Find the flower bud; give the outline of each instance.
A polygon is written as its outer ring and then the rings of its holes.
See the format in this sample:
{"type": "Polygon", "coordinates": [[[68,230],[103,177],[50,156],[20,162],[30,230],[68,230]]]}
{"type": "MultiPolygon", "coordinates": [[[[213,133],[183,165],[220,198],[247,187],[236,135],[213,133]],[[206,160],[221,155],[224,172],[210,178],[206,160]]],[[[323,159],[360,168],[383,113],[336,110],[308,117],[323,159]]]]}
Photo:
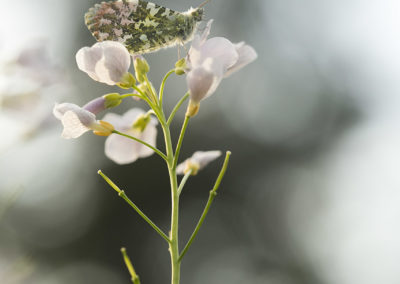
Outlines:
{"type": "Polygon", "coordinates": [[[103,96],[102,98],[104,98],[105,102],[104,101],[105,108],[110,108],[118,106],[122,101],[121,97],[119,93],[111,93],[103,96]]]}
{"type": "Polygon", "coordinates": [[[142,114],[138,116],[138,117],[134,122],[132,127],[136,130],[140,132],[143,132],[147,126],[150,121],[151,117],[149,113],[145,113],[147,114],[142,114]]]}
{"type": "Polygon", "coordinates": [[[180,60],[176,62],[175,67],[175,72],[177,75],[181,75],[185,74],[185,69],[187,68],[186,64],[186,60],[187,59],[184,58],[180,59],[180,60]]]}
{"type": "Polygon", "coordinates": [[[156,91],[154,87],[151,82],[150,84],[151,89],[149,88],[147,83],[142,83],[136,86],[149,98],[152,98],[152,92],[155,93],[156,93],[156,91]]]}
{"type": "Polygon", "coordinates": [[[150,69],[148,64],[144,57],[140,56],[137,56],[134,60],[134,67],[137,80],[142,83],[145,82],[145,77],[149,70],[150,69]]]}
{"type": "Polygon", "coordinates": [[[136,83],[136,79],[134,77],[131,73],[127,72],[122,77],[120,82],[116,84],[118,85],[117,86],[123,89],[129,89],[133,87],[136,83]]]}

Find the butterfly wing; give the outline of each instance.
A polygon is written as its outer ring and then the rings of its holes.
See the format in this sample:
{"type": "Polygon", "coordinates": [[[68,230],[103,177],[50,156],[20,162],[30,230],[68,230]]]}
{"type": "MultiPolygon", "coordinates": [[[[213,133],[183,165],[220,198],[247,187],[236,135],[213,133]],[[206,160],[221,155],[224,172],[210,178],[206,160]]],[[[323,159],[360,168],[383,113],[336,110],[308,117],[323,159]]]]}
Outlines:
{"type": "Polygon", "coordinates": [[[138,0],[125,1],[127,2],[119,1],[103,2],[92,7],[85,15],[85,22],[88,28],[97,41],[111,40],[120,42],[125,45],[131,54],[139,54],[152,52],[164,47],[175,45],[179,40],[179,36],[180,26],[184,25],[185,21],[185,16],[181,13],[172,10],[149,2],[138,0]]]}

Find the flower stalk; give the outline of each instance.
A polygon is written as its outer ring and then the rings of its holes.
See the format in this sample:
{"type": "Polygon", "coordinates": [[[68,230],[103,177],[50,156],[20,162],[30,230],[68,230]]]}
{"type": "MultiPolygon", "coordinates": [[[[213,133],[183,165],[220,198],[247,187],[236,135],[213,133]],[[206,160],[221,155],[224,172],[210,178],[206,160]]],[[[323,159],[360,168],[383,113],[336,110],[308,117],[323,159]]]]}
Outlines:
{"type": "MultiPolygon", "coordinates": [[[[231,153],[226,151],[225,160],[194,231],[182,251],[179,250],[179,208],[180,196],[190,176],[195,175],[209,163],[221,155],[221,151],[197,151],[189,158],[178,164],[181,149],[190,119],[199,113],[201,101],[212,95],[216,90],[221,80],[254,60],[258,56],[253,48],[243,42],[235,44],[222,37],[207,39],[210,32],[211,19],[201,34],[196,34],[186,57],[177,61],[173,69],[169,70],[163,78],[158,93],[148,78],[150,68],[144,56],[130,53],[122,43],[106,40],[80,49],[76,55],[76,61],[80,69],[96,81],[126,90],[130,89],[132,93],[121,94],[117,93],[110,93],[91,101],[82,107],[69,103],[57,104],[52,113],[62,122],[64,129],[61,137],[68,139],[79,137],[90,130],[96,135],[107,136],[105,143],[105,155],[117,164],[128,164],[156,153],[166,162],[170,181],[171,199],[171,220],[169,235],[165,234],[118,186],[99,169],[98,173],[118,194],[140,216],[168,243],[171,262],[171,284],[180,284],[181,261],[191,246],[205,220],[226,171],[231,153]],[[173,74],[186,76],[188,91],[176,104],[167,119],[163,108],[165,86],[168,78],[173,74]],[[136,108],[132,108],[122,115],[107,112],[101,121],[96,118],[100,112],[119,106],[128,97],[143,100],[151,110],[146,111],[136,108]],[[171,135],[170,126],[180,108],[188,98],[189,101],[177,143],[173,145],[171,135]],[[157,127],[159,123],[164,137],[165,148],[162,152],[156,147],[157,127]],[[134,74],[129,72],[133,57],[134,74]],[[177,175],[184,175],[179,184],[177,175]]],[[[125,248],[121,248],[121,252],[133,284],[141,284],[125,248]]],[[[123,7],[134,6],[134,2],[124,1],[123,7]]],[[[140,40],[147,39],[147,34],[142,34],[140,40]]]]}

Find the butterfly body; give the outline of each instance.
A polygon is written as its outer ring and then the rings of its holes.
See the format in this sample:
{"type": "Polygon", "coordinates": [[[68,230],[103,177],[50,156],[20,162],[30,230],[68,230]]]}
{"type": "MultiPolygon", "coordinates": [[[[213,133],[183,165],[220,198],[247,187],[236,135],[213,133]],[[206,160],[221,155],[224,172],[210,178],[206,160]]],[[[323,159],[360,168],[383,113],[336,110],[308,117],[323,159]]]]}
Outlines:
{"type": "Polygon", "coordinates": [[[150,2],[139,0],[119,1],[104,2],[97,4],[86,13],[85,18],[85,23],[97,41],[103,41],[108,40],[117,41],[125,45],[131,54],[142,54],[156,51],[163,48],[185,43],[191,40],[198,23],[202,20],[203,12],[203,8],[192,8],[186,12],[177,12],[150,2]]]}

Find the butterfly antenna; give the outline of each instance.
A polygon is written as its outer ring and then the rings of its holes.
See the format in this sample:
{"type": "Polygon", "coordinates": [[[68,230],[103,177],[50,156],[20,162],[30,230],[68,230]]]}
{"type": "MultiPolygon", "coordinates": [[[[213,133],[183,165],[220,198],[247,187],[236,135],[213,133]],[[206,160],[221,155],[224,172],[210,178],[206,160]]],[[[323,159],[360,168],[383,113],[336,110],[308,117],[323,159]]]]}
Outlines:
{"type": "Polygon", "coordinates": [[[207,0],[205,1],[198,6],[198,8],[200,8],[204,7],[207,3],[211,1],[212,0],[207,0]]]}

